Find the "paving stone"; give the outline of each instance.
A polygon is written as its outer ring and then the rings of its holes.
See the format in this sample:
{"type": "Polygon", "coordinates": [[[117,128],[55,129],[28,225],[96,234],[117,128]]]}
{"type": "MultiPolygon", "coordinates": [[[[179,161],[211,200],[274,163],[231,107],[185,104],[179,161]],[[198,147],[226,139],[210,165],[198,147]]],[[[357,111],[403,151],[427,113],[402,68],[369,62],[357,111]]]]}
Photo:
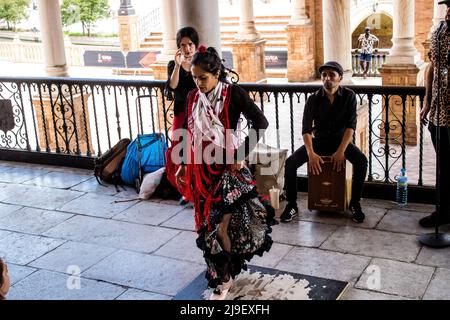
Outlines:
{"type": "Polygon", "coordinates": [[[19,184],[6,184],[8,185],[4,185],[0,193],[0,201],[5,201],[3,200],[13,196],[16,196],[14,195],[22,193],[26,193],[28,192],[30,187],[27,187],[23,185],[19,184]]]}
{"type": "Polygon", "coordinates": [[[51,228],[68,219],[74,215],[65,213],[25,207],[13,212],[6,216],[0,217],[0,228],[3,229],[25,233],[39,235],[51,228]]]}
{"type": "Polygon", "coordinates": [[[40,270],[29,276],[12,287],[8,295],[8,299],[13,300],[110,300],[114,299],[123,293],[126,289],[120,286],[83,278],[76,279],[73,281],[66,275],[54,272],[44,270],[40,270]],[[79,290],[76,284],[79,283],[79,290]]]}
{"type": "Polygon", "coordinates": [[[117,249],[96,245],[70,241],[30,263],[30,265],[38,268],[61,272],[62,273],[71,273],[72,266],[75,266],[83,271],[95,264],[107,256],[113,253],[117,249]]]}
{"type": "Polygon", "coordinates": [[[420,234],[426,233],[427,229],[421,227],[418,222],[422,218],[430,214],[426,213],[414,211],[396,210],[392,209],[391,211],[390,209],[377,226],[376,229],[401,233],[421,235],[420,234]]]}
{"type": "Polygon", "coordinates": [[[59,207],[68,202],[84,194],[83,193],[67,190],[62,190],[53,188],[39,187],[33,186],[29,186],[24,189],[21,190],[25,192],[17,193],[7,198],[2,200],[3,202],[46,209],[50,210],[54,210],[59,207]]]}
{"type": "Polygon", "coordinates": [[[201,264],[204,262],[203,253],[196,245],[197,234],[193,232],[183,231],[155,252],[154,253],[155,255],[159,255],[175,259],[184,260],[201,264]]]}
{"type": "Polygon", "coordinates": [[[119,188],[120,192],[116,193],[114,196],[119,198],[126,199],[134,199],[138,198],[138,194],[135,189],[134,187],[129,186],[125,186],[124,188],[121,186],[119,186],[119,188]]]}
{"type": "Polygon", "coordinates": [[[313,211],[307,210],[300,213],[299,219],[307,221],[318,222],[337,225],[349,226],[367,228],[374,228],[381,219],[386,213],[386,209],[374,207],[363,207],[363,211],[367,217],[363,223],[359,224],[352,221],[351,214],[350,212],[340,213],[342,212],[320,212],[315,210],[313,211]]]}
{"type": "Polygon", "coordinates": [[[316,223],[305,221],[300,221],[294,220],[289,223],[284,223],[280,222],[280,224],[273,226],[272,239],[276,242],[292,245],[295,245],[311,247],[319,247],[338,227],[333,225],[329,225],[320,223],[316,223]]]}
{"type": "Polygon", "coordinates": [[[165,199],[157,199],[155,198],[150,200],[159,200],[159,203],[164,204],[176,206],[179,206],[179,207],[184,209],[186,206],[190,206],[189,210],[193,208],[192,203],[188,204],[189,205],[181,206],[179,204],[179,200],[165,199]]]}
{"type": "Polygon", "coordinates": [[[178,229],[186,230],[191,231],[195,231],[195,222],[194,213],[193,209],[183,209],[183,210],[162,224],[161,226],[178,229]]]}
{"type": "Polygon", "coordinates": [[[354,281],[359,277],[370,261],[370,258],[321,250],[312,248],[293,248],[276,266],[277,269],[293,272],[307,275],[350,282],[354,281]]]}
{"type": "Polygon", "coordinates": [[[445,268],[450,268],[450,247],[444,248],[439,248],[439,249],[423,246],[419,254],[415,263],[429,266],[445,268]]]}
{"type": "Polygon", "coordinates": [[[115,202],[118,198],[111,196],[94,193],[88,193],[71,201],[66,203],[58,208],[58,210],[85,215],[107,218],[110,218],[117,214],[134,205],[137,201],[121,202],[115,202]]]}
{"type": "Polygon", "coordinates": [[[423,297],[424,300],[450,300],[450,269],[437,268],[437,269],[423,297]]]}
{"type": "Polygon", "coordinates": [[[205,269],[205,265],[184,261],[176,260],[164,257],[121,250],[114,253],[86,271],[82,275],[93,279],[97,279],[109,282],[166,295],[173,296],[188,284],[195,278],[205,269]]]}
{"type": "Polygon", "coordinates": [[[70,188],[70,190],[79,191],[88,193],[97,193],[105,195],[114,195],[118,193],[114,185],[103,183],[106,185],[100,185],[95,178],[91,178],[87,180],[70,188]]]}
{"type": "Polygon", "coordinates": [[[59,166],[47,165],[40,165],[40,169],[41,167],[42,169],[54,172],[62,172],[74,174],[89,175],[93,176],[93,170],[87,169],[78,168],[70,167],[59,166]]]}
{"type": "Polygon", "coordinates": [[[91,175],[83,175],[78,173],[58,172],[49,172],[49,173],[42,175],[30,180],[23,183],[27,185],[32,185],[49,187],[54,188],[67,189],[91,178],[91,175]]]}
{"type": "Polygon", "coordinates": [[[81,216],[76,216],[49,230],[44,234],[47,236],[69,240],[101,245],[111,247],[142,252],[151,252],[157,249],[179,233],[179,231],[164,228],[140,225],[124,222],[81,216]]]}
{"type": "Polygon", "coordinates": [[[0,218],[6,216],[15,211],[23,207],[20,206],[7,204],[0,203],[0,218]]]}
{"type": "Polygon", "coordinates": [[[321,248],[329,250],[360,255],[393,259],[402,261],[411,262],[415,260],[419,251],[420,247],[416,236],[375,230],[370,230],[359,228],[341,227],[322,244],[321,248]]]}
{"type": "Polygon", "coordinates": [[[5,256],[5,260],[20,265],[25,265],[61,245],[64,241],[62,240],[32,235],[12,233],[5,237],[4,236],[0,242],[0,253],[5,256]]]}
{"type": "Polygon", "coordinates": [[[281,260],[286,254],[292,250],[293,246],[277,243],[273,243],[270,252],[264,252],[262,257],[255,255],[251,260],[250,264],[258,266],[270,268],[274,268],[281,260]]]}
{"type": "Polygon", "coordinates": [[[366,290],[362,290],[353,288],[349,288],[343,295],[340,300],[409,300],[408,298],[400,296],[392,295],[366,290]]]}
{"type": "MultiPolygon", "coordinates": [[[[3,230],[0,230],[0,239],[7,237],[7,236],[12,234],[12,232],[3,230]]],[[[0,257],[2,257],[2,251],[0,251],[0,257]]]]}
{"type": "Polygon", "coordinates": [[[10,183],[22,183],[29,180],[33,179],[37,177],[45,174],[49,171],[32,169],[20,167],[15,167],[10,170],[7,170],[3,172],[0,172],[0,180],[1,182],[10,183]]]}
{"type": "Polygon", "coordinates": [[[408,211],[413,211],[418,212],[431,214],[436,208],[437,207],[433,204],[412,203],[409,203],[405,206],[399,207],[395,202],[395,206],[391,209],[403,210],[408,211]]]}
{"type": "Polygon", "coordinates": [[[124,293],[117,298],[116,300],[171,300],[172,298],[171,296],[163,295],[140,290],[136,289],[129,289],[124,293]]]}
{"type": "Polygon", "coordinates": [[[32,268],[27,266],[15,265],[17,264],[9,263],[7,261],[8,268],[8,272],[10,277],[11,285],[13,285],[25,278],[37,270],[36,268],[32,268]]]}
{"type": "Polygon", "coordinates": [[[146,201],[141,201],[135,205],[125,210],[119,214],[113,217],[116,220],[120,220],[132,222],[141,224],[158,225],[167,220],[182,210],[182,207],[178,206],[171,205],[152,202],[146,201]]]}
{"type": "Polygon", "coordinates": [[[0,164],[4,164],[5,166],[9,166],[15,168],[21,168],[39,170],[44,170],[49,171],[51,170],[46,170],[46,165],[37,164],[33,163],[20,162],[16,161],[0,161],[0,164]]]}
{"type": "Polygon", "coordinates": [[[2,164],[0,164],[0,173],[8,171],[12,169],[13,169],[13,167],[4,165],[2,164]]]}
{"type": "Polygon", "coordinates": [[[414,299],[420,299],[424,294],[434,272],[434,268],[408,263],[384,259],[374,258],[354,287],[361,289],[369,289],[375,291],[389,294],[398,295],[414,299]],[[379,275],[379,282],[375,279],[379,275]]]}
{"type": "Polygon", "coordinates": [[[387,210],[392,209],[398,208],[398,204],[394,201],[378,199],[361,198],[361,205],[363,208],[372,207],[382,208],[387,210]]]}

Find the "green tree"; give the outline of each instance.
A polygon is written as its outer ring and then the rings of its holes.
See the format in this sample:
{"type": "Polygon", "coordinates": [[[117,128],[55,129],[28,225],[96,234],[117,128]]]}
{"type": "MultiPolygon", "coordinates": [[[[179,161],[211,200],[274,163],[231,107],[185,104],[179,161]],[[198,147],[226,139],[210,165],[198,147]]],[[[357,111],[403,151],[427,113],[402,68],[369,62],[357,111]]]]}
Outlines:
{"type": "Polygon", "coordinates": [[[13,26],[15,30],[16,24],[28,17],[26,10],[29,5],[30,0],[0,0],[0,20],[6,21],[9,31],[13,26]]]}
{"type": "Polygon", "coordinates": [[[110,10],[108,0],[63,0],[61,7],[61,16],[62,22],[65,26],[81,21],[84,35],[86,31],[89,37],[91,34],[91,30],[93,25],[96,21],[110,16],[110,10]]]}

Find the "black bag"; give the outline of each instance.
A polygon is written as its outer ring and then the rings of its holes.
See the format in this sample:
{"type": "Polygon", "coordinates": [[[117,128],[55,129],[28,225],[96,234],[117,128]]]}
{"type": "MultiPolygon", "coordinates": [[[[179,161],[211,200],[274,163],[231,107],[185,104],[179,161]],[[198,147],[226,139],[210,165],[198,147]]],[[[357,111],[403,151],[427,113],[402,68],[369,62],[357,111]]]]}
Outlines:
{"type": "Polygon", "coordinates": [[[117,144],[101,156],[95,160],[94,167],[94,174],[99,184],[103,185],[101,181],[112,183],[116,185],[122,183],[121,178],[121,169],[127,150],[128,145],[130,144],[131,140],[126,138],[120,140],[117,144]]]}
{"type": "Polygon", "coordinates": [[[167,200],[179,200],[181,196],[181,195],[177,189],[172,186],[172,185],[167,178],[167,174],[168,173],[164,172],[159,185],[158,185],[153,194],[153,196],[167,200]]]}

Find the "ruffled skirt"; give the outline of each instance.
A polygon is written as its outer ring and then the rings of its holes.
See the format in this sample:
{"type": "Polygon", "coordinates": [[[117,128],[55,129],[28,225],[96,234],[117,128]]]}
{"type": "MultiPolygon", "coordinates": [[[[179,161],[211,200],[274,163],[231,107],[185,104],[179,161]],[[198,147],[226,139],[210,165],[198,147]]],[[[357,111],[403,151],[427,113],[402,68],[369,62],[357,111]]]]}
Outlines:
{"type": "Polygon", "coordinates": [[[270,235],[272,225],[276,223],[274,210],[267,201],[258,196],[255,183],[249,170],[245,167],[238,171],[225,171],[220,178],[218,191],[215,196],[221,196],[221,201],[212,206],[210,214],[210,221],[213,229],[209,231],[205,222],[198,232],[197,245],[203,251],[207,266],[206,277],[211,288],[216,288],[225,274],[234,277],[247,268],[246,262],[250,261],[255,254],[261,256],[270,250],[272,243],[270,235]],[[228,233],[231,243],[231,252],[223,251],[218,236],[218,227],[223,219],[224,214],[232,214],[228,227],[228,233]]]}

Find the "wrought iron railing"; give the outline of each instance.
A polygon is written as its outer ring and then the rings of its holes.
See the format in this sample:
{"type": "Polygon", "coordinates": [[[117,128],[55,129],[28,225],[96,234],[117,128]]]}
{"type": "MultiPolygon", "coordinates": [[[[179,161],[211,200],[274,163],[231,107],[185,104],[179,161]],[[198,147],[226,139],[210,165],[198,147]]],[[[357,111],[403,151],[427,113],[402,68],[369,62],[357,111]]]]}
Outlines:
{"type": "MultiPolygon", "coordinates": [[[[106,151],[120,139],[126,137],[134,138],[138,132],[163,132],[169,144],[173,116],[172,101],[167,101],[163,94],[164,81],[56,78],[23,78],[1,77],[0,82],[0,158],[4,159],[7,152],[27,151],[39,155],[71,155],[71,161],[83,158],[93,159],[106,151]]],[[[417,124],[417,145],[408,145],[408,137],[415,129],[406,120],[412,117],[409,113],[422,107],[425,90],[419,87],[349,86],[357,93],[359,108],[367,115],[358,119],[360,125],[366,125],[367,135],[358,143],[365,144],[369,163],[367,182],[393,183],[401,168],[407,168],[411,185],[434,185],[434,156],[423,156],[434,153],[428,134],[423,134],[423,125],[417,124]]],[[[249,92],[250,96],[266,115],[270,124],[263,138],[265,143],[292,152],[303,144],[301,130],[303,107],[308,96],[318,89],[319,85],[285,84],[258,84],[242,83],[241,86],[249,92]]]]}

